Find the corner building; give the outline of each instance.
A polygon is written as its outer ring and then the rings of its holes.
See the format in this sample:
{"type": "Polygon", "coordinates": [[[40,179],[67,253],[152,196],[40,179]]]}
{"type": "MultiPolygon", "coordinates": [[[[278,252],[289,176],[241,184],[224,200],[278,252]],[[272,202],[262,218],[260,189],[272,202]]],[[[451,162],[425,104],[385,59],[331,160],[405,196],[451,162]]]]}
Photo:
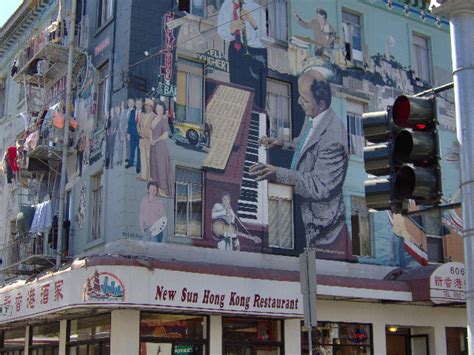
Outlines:
{"type": "MultiPolygon", "coordinates": [[[[0,175],[0,229],[3,285],[0,289],[0,354],[308,354],[308,331],[303,322],[303,301],[299,280],[299,256],[307,246],[316,249],[318,325],[312,331],[313,347],[321,354],[459,354],[467,351],[461,211],[457,209],[408,217],[386,212],[370,212],[365,204],[362,113],[385,109],[400,94],[412,95],[452,81],[448,21],[431,14],[425,1],[329,0],[191,0],[188,7],[173,0],[77,0],[75,29],[69,23],[72,1],[25,0],[0,31],[0,150],[4,175],[0,175]],[[74,32],[72,103],[66,105],[67,44],[74,32]],[[64,221],[59,221],[61,166],[66,163],[64,221]],[[61,161],[65,129],[69,130],[66,161],[61,161]],[[66,109],[72,110],[72,121],[66,122],[66,109]],[[59,254],[62,265],[54,266],[59,254]]],[[[436,99],[439,126],[443,203],[459,203],[459,145],[456,138],[453,93],[447,90],[436,99]]]]}

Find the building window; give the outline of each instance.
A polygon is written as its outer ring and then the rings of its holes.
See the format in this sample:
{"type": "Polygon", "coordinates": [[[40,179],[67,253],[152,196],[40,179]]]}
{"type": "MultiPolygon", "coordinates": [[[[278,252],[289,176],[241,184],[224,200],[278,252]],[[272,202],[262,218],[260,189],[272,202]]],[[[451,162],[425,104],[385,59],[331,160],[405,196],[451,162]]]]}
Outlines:
{"type": "Polygon", "coordinates": [[[427,235],[428,256],[428,260],[431,262],[438,263],[444,263],[444,257],[443,238],[440,236],[427,235]]]}
{"type": "Polygon", "coordinates": [[[353,254],[360,256],[368,256],[372,255],[371,237],[370,228],[370,222],[368,210],[365,199],[364,197],[359,197],[351,196],[351,216],[352,238],[353,254]]]}
{"type": "Polygon", "coordinates": [[[196,238],[202,238],[202,187],[202,175],[201,171],[176,167],[176,174],[175,219],[175,234],[180,236],[196,238]]]}
{"type": "Polygon", "coordinates": [[[99,75],[97,95],[97,118],[95,124],[95,129],[103,128],[108,114],[108,107],[110,86],[109,69],[109,65],[107,61],[106,63],[99,68],[99,75]]]}
{"type": "Polygon", "coordinates": [[[269,131],[270,137],[280,139],[285,142],[291,141],[291,84],[282,81],[271,79],[267,79],[267,107],[270,123],[269,131]]]}
{"type": "Polygon", "coordinates": [[[110,354],[111,314],[106,314],[84,318],[71,320],[68,321],[67,348],[67,354],[110,354]]]}
{"type": "Polygon", "coordinates": [[[286,41],[288,40],[288,24],[287,20],[288,16],[288,12],[287,0],[276,0],[272,1],[268,1],[266,9],[266,19],[267,35],[272,38],[277,40],[286,41]]]}
{"type": "MultiPolygon", "coordinates": [[[[204,316],[182,314],[178,315],[142,312],[140,324],[140,354],[206,354],[208,345],[208,318],[204,316]]],[[[190,292],[187,295],[192,302],[197,299],[197,294],[190,292]]]]}
{"type": "Polygon", "coordinates": [[[417,80],[421,80],[427,83],[431,83],[431,65],[429,43],[429,39],[425,37],[415,34],[414,33],[412,38],[413,42],[414,64],[414,73],[417,80]]]}
{"type": "MultiPolygon", "coordinates": [[[[361,354],[368,355],[373,354],[372,349],[372,328],[370,324],[365,324],[334,322],[322,322],[318,321],[317,327],[312,330],[312,339],[313,349],[318,354],[361,354]]],[[[307,328],[302,325],[301,338],[301,354],[309,354],[308,337],[307,328]]]]}
{"type": "Polygon", "coordinates": [[[178,57],[177,79],[176,118],[179,121],[185,121],[199,124],[203,124],[204,102],[204,67],[202,63],[179,58],[178,57]]]}
{"type": "Polygon", "coordinates": [[[5,79],[0,78],[0,119],[5,115],[6,101],[6,100],[5,79]]]}
{"type": "Polygon", "coordinates": [[[50,354],[57,354],[59,351],[59,342],[60,322],[55,322],[57,323],[52,323],[43,325],[33,326],[31,332],[30,353],[31,355],[50,354]]]}
{"type": "Polygon", "coordinates": [[[98,22],[98,27],[100,27],[104,25],[111,17],[112,19],[113,11],[113,0],[99,0],[98,22]]]}
{"type": "Polygon", "coordinates": [[[283,354],[282,324],[282,321],[274,319],[240,318],[223,317],[222,323],[224,354],[283,354]]]}
{"type": "Polygon", "coordinates": [[[345,59],[350,62],[354,64],[362,64],[363,62],[362,34],[361,21],[361,16],[344,10],[342,12],[342,35],[344,40],[345,50],[345,59]]]}
{"type": "Polygon", "coordinates": [[[17,329],[12,329],[1,332],[0,343],[0,354],[23,354],[25,343],[25,336],[26,328],[19,328],[17,329]]]}
{"type": "Polygon", "coordinates": [[[96,240],[101,238],[101,227],[102,211],[103,189],[103,173],[101,172],[91,177],[92,205],[92,240],[96,240]]]}
{"type": "Polygon", "coordinates": [[[292,199],[293,195],[292,186],[273,184],[270,183],[268,187],[269,202],[268,203],[269,243],[268,241],[270,247],[285,249],[294,249],[293,216],[293,203],[292,199]]]}
{"type": "Polygon", "coordinates": [[[363,149],[365,145],[365,140],[363,128],[362,123],[362,115],[365,111],[365,104],[354,101],[347,100],[347,112],[346,116],[347,122],[348,144],[350,154],[358,156],[363,158],[363,149]]]}

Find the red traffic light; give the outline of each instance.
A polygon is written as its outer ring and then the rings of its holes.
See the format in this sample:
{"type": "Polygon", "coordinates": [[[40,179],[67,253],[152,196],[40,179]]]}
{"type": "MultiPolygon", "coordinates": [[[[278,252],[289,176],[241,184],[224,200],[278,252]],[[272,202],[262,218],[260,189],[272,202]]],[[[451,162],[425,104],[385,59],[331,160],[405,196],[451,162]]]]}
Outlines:
{"type": "Polygon", "coordinates": [[[410,128],[414,130],[424,130],[434,125],[435,108],[434,107],[434,100],[426,98],[401,95],[395,101],[392,110],[392,114],[393,122],[398,126],[404,128],[410,128]]]}

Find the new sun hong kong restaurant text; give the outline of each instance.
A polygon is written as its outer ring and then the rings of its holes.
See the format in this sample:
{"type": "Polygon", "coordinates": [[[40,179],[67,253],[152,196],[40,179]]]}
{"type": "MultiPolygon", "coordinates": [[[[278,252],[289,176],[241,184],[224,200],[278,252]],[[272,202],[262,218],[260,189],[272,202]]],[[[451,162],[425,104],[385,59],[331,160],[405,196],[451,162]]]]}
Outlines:
{"type": "Polygon", "coordinates": [[[194,291],[192,291],[186,287],[182,288],[181,291],[165,289],[164,286],[157,286],[156,291],[155,300],[160,301],[173,301],[177,296],[182,303],[212,305],[218,306],[221,310],[227,307],[239,307],[247,310],[251,307],[256,309],[261,308],[298,310],[298,298],[278,298],[270,296],[264,296],[260,294],[253,294],[252,296],[242,295],[235,291],[229,291],[229,293],[222,294],[216,293],[209,289],[205,289],[202,293],[194,291]]]}

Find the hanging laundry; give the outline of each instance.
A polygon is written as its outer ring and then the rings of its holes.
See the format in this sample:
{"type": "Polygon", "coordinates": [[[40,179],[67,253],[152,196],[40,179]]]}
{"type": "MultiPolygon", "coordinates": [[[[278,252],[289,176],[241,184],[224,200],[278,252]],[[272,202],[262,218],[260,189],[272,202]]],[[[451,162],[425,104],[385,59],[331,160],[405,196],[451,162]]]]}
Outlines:
{"type": "Polygon", "coordinates": [[[35,209],[33,206],[20,206],[20,211],[17,215],[16,222],[17,230],[19,234],[19,235],[23,235],[29,231],[34,217],[35,209]]]}
{"type": "Polygon", "coordinates": [[[15,173],[19,171],[19,169],[17,163],[17,150],[16,146],[11,146],[7,148],[7,156],[8,162],[13,173],[15,173]]]}
{"type": "Polygon", "coordinates": [[[30,231],[30,232],[35,233],[42,233],[47,232],[51,228],[52,224],[52,215],[51,202],[52,201],[48,200],[36,206],[36,207],[34,216],[30,231]]]}
{"type": "Polygon", "coordinates": [[[39,131],[34,131],[33,133],[29,134],[25,141],[24,148],[25,146],[26,151],[33,151],[36,147],[38,143],[39,137],[39,131]]]}

